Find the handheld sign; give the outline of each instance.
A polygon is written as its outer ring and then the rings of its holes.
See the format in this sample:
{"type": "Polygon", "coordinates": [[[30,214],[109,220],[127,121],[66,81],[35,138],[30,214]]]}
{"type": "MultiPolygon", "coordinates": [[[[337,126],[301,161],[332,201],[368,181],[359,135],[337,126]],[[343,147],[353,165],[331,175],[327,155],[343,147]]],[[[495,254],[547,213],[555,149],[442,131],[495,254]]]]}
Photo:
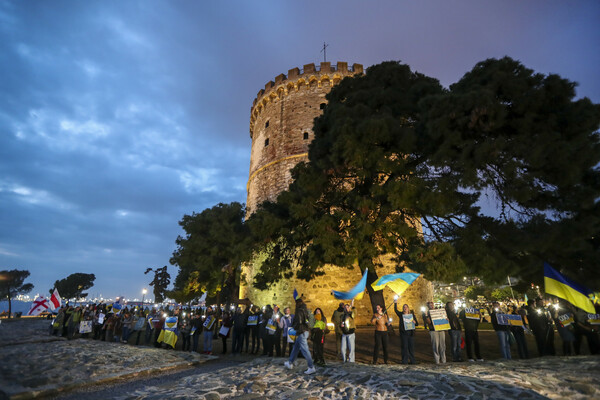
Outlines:
{"type": "Polygon", "coordinates": [[[496,316],[497,321],[499,325],[512,326],[523,326],[523,321],[521,316],[520,315],[512,314],[501,314],[497,313],[496,316]]]}
{"type": "Polygon", "coordinates": [[[567,327],[573,323],[574,323],[574,318],[573,314],[569,313],[565,313],[567,314],[560,315],[558,316],[558,320],[559,320],[563,327],[567,327]]]}
{"type": "Polygon", "coordinates": [[[481,318],[481,316],[480,309],[476,308],[465,308],[465,318],[468,319],[480,320],[481,318]]]}
{"type": "Polygon", "coordinates": [[[592,325],[600,325],[600,314],[588,314],[588,323],[590,323],[592,325]]]}
{"type": "Polygon", "coordinates": [[[276,326],[274,321],[272,320],[274,319],[269,319],[267,323],[266,328],[269,332],[267,333],[272,334],[274,334],[276,330],[276,326]]]}
{"type": "Polygon", "coordinates": [[[203,325],[207,330],[210,330],[213,326],[216,318],[213,316],[208,316],[206,319],[206,320],[203,325]]]}
{"type": "Polygon", "coordinates": [[[98,316],[98,324],[102,324],[104,323],[105,315],[104,313],[99,313],[98,316]]]}
{"type": "Polygon", "coordinates": [[[92,332],[92,321],[82,321],[80,322],[79,333],[88,333],[92,332]]]}
{"type": "Polygon", "coordinates": [[[219,331],[219,335],[226,337],[228,333],[230,328],[228,327],[222,326],[219,331]]]}
{"type": "Polygon", "coordinates": [[[447,310],[441,309],[435,309],[433,310],[429,310],[430,317],[434,326],[434,330],[437,331],[450,330],[450,326],[446,311],[447,310]]]}
{"type": "Polygon", "coordinates": [[[404,329],[408,331],[409,330],[415,330],[415,327],[414,318],[413,314],[403,314],[403,319],[404,329]]]}
{"type": "Polygon", "coordinates": [[[256,326],[258,323],[258,315],[251,315],[247,317],[249,318],[248,319],[247,326],[256,326]]]}

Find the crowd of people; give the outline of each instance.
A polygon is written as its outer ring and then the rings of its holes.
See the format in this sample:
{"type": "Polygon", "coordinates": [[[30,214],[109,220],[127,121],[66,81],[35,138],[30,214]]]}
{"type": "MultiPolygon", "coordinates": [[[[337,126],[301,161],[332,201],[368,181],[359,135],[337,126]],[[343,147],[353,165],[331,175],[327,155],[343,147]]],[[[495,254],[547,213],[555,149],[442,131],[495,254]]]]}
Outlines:
{"type": "MultiPolygon", "coordinates": [[[[245,353],[273,357],[288,357],[285,366],[291,369],[300,353],[308,363],[307,374],[315,373],[315,366],[325,366],[324,345],[327,335],[335,336],[337,357],[345,362],[355,362],[356,309],[353,302],[341,302],[333,313],[330,324],[320,307],[310,312],[302,299],[297,299],[293,314],[290,306],[281,310],[278,305],[267,305],[261,308],[252,304],[242,303],[228,309],[224,307],[180,308],[125,308],[118,310],[107,304],[62,307],[52,322],[51,334],[64,336],[71,339],[77,336],[110,342],[152,345],[158,347],[213,354],[213,340],[222,340],[222,354],[228,353],[227,340],[231,339],[231,354],[245,353]],[[164,340],[163,329],[171,329],[180,344],[164,340]],[[79,332],[82,321],[88,321],[86,330],[79,332]],[[308,344],[309,338],[312,343],[312,355],[308,344]],[[170,321],[177,325],[168,327],[170,321]]],[[[600,354],[598,326],[588,319],[588,314],[565,302],[546,307],[540,298],[521,307],[507,305],[505,310],[496,302],[485,308],[498,338],[500,352],[503,358],[511,360],[511,345],[516,344],[519,358],[523,359],[531,357],[524,335],[534,334],[539,356],[557,354],[554,345],[555,329],[563,342],[562,355],[580,354],[581,346],[585,338],[591,354],[600,354]],[[522,324],[499,324],[498,314],[518,315],[522,324]]],[[[444,307],[449,329],[437,330],[432,315],[437,308],[430,301],[421,312],[421,322],[430,335],[434,360],[437,364],[446,362],[446,331],[449,337],[452,361],[463,362],[463,350],[466,346],[466,359],[471,362],[482,361],[478,335],[479,325],[485,318],[481,308],[455,309],[454,303],[448,302],[444,307]]],[[[405,303],[400,310],[396,299],[393,310],[399,319],[398,329],[400,337],[402,364],[416,364],[414,348],[415,329],[420,325],[416,313],[405,303]]],[[[381,350],[384,363],[388,364],[389,332],[392,328],[392,320],[381,305],[376,305],[371,321],[375,328],[374,336],[373,363],[377,363],[381,350]]]]}

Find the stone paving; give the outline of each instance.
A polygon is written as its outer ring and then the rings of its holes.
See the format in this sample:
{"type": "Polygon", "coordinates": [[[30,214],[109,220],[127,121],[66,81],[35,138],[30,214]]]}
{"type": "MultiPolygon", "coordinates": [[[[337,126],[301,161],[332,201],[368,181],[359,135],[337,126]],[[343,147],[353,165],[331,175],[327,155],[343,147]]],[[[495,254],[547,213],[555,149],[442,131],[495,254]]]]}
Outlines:
{"type": "Polygon", "coordinates": [[[149,387],[117,398],[122,400],[135,399],[232,399],[339,399],[495,399],[588,399],[600,397],[600,359],[592,355],[566,358],[558,357],[519,361],[501,361],[448,364],[444,365],[424,364],[413,366],[377,366],[331,362],[324,368],[317,367],[317,373],[309,376],[305,375],[306,364],[305,360],[297,361],[293,370],[286,370],[281,359],[256,359],[239,367],[233,367],[213,373],[191,376],[160,386],[149,387]]]}
{"type": "Polygon", "coordinates": [[[4,323],[0,326],[0,390],[0,399],[8,397],[13,399],[45,396],[87,385],[104,383],[120,379],[133,378],[172,369],[189,367],[216,358],[212,356],[176,351],[82,339],[67,340],[63,338],[49,337],[47,328],[50,321],[23,321],[4,323]]]}
{"type": "Polygon", "coordinates": [[[129,390],[126,383],[144,376],[178,368],[189,368],[217,357],[198,354],[82,339],[68,340],[48,337],[48,321],[22,321],[0,324],[0,399],[8,398],[12,399],[46,397],[69,390],[97,385],[101,391],[103,383],[120,382],[121,390],[110,394],[105,398],[128,399],[229,399],[233,398],[254,399],[394,399],[531,399],[554,398],[587,399],[600,398],[600,356],[591,356],[534,358],[526,360],[450,363],[438,365],[426,362],[407,366],[394,364],[390,365],[346,364],[329,360],[327,367],[317,367],[317,374],[305,376],[306,360],[299,359],[292,371],[283,366],[284,358],[248,357],[249,362],[216,371],[196,373],[191,369],[189,375],[170,381],[166,380],[129,390]]]}

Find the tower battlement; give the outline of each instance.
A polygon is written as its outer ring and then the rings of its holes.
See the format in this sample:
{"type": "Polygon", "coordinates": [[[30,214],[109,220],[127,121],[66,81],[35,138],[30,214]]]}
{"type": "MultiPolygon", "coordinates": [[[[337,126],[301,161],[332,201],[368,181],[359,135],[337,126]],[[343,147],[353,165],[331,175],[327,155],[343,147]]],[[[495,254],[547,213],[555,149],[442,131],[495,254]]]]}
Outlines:
{"type": "Polygon", "coordinates": [[[262,111],[271,103],[276,99],[289,95],[290,92],[297,91],[315,85],[320,88],[324,85],[332,86],[338,83],[345,77],[363,73],[363,65],[356,63],[349,67],[347,62],[337,62],[336,66],[328,62],[321,62],[318,67],[313,63],[304,65],[302,69],[297,67],[289,70],[287,75],[281,74],[275,77],[274,81],[270,81],[265,84],[264,89],[259,90],[251,108],[250,131],[250,136],[253,136],[254,128],[254,124],[262,111]]]}
{"type": "MultiPolygon", "coordinates": [[[[246,207],[247,217],[255,212],[259,204],[265,201],[275,201],[279,193],[287,189],[292,181],[291,169],[300,162],[308,162],[308,147],[314,136],[313,129],[314,119],[321,115],[327,104],[326,96],[336,84],[346,77],[363,73],[363,65],[354,63],[350,68],[346,62],[338,62],[334,67],[328,62],[322,62],[319,67],[308,63],[301,68],[294,68],[270,81],[258,93],[251,106],[250,135],[252,141],[246,207]]],[[[257,305],[276,304],[284,306],[294,305],[292,295],[294,289],[304,294],[311,308],[320,307],[329,318],[340,302],[331,296],[331,290],[348,290],[359,280],[362,273],[358,267],[350,269],[329,265],[324,267],[325,275],[308,282],[294,278],[277,282],[268,290],[262,291],[253,287],[252,283],[258,267],[257,263],[260,257],[242,266],[243,278],[240,284],[240,298],[248,298],[257,305]]],[[[402,299],[414,308],[432,297],[432,287],[430,283],[420,278],[403,294],[402,299]]],[[[370,300],[366,297],[356,303],[358,314],[357,323],[368,323],[372,314],[370,300]]],[[[396,273],[396,264],[388,257],[383,257],[382,262],[385,266],[380,273],[396,273]]],[[[391,305],[394,293],[386,287],[384,294],[387,303],[391,305]]]]}

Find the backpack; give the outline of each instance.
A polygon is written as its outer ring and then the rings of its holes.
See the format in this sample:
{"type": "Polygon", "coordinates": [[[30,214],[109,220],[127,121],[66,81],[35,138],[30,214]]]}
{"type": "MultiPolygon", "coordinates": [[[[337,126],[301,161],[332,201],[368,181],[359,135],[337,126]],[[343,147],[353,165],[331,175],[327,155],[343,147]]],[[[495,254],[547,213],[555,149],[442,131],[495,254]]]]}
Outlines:
{"type": "Polygon", "coordinates": [[[353,334],[355,331],[355,325],[354,320],[351,315],[346,315],[342,318],[341,327],[342,333],[347,335],[349,334],[353,334]]]}

